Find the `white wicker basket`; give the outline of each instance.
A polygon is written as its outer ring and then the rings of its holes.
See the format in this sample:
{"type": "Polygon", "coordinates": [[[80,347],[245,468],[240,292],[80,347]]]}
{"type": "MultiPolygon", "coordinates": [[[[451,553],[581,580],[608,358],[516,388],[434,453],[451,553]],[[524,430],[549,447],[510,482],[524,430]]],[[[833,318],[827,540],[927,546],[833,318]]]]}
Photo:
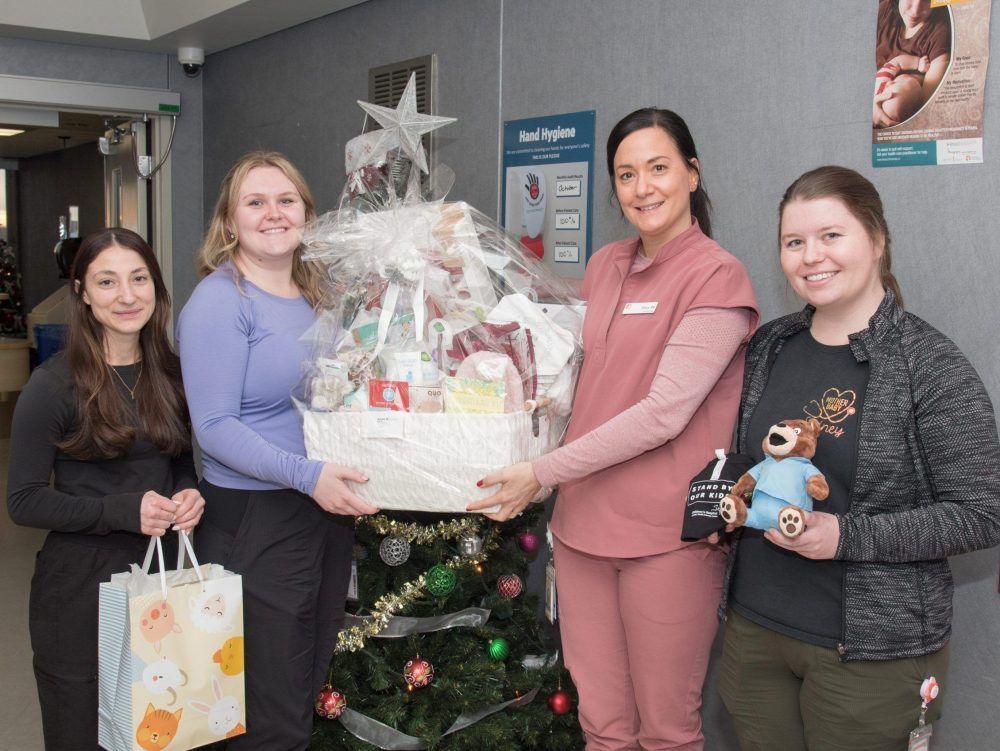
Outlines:
{"type": "Polygon", "coordinates": [[[309,457],[358,469],[369,478],[368,482],[355,488],[361,497],[382,509],[442,512],[464,512],[469,503],[489,496],[496,488],[477,488],[476,483],[488,473],[514,463],[533,459],[557,447],[564,418],[552,422],[545,413],[514,412],[499,414],[422,414],[397,412],[323,412],[308,410],[303,414],[306,451],[309,457]]]}

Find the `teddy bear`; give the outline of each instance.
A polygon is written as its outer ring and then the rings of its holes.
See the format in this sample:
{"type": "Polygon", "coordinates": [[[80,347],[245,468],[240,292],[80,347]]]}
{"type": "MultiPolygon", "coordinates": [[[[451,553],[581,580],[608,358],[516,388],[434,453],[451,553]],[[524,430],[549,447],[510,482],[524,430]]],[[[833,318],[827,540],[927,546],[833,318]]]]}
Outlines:
{"type": "Polygon", "coordinates": [[[821,429],[820,423],[815,419],[803,420],[785,420],[772,425],[762,443],[765,458],[741,476],[730,492],[719,502],[719,514],[727,524],[762,529],[777,528],[786,538],[796,538],[806,529],[804,511],[812,511],[813,500],[822,501],[829,496],[829,486],[825,477],[812,463],[821,429]]]}

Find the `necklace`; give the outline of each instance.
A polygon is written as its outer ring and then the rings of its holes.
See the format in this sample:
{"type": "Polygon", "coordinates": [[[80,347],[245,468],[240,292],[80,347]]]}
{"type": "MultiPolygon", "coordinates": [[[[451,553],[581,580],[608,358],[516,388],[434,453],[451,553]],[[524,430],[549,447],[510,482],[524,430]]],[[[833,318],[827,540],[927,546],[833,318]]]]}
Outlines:
{"type": "Polygon", "coordinates": [[[140,359],[139,364],[138,374],[136,377],[135,382],[131,388],[120,374],[115,366],[108,365],[109,368],[129,394],[132,401],[135,401],[135,390],[137,387],[142,374],[142,362],[140,359]]]}

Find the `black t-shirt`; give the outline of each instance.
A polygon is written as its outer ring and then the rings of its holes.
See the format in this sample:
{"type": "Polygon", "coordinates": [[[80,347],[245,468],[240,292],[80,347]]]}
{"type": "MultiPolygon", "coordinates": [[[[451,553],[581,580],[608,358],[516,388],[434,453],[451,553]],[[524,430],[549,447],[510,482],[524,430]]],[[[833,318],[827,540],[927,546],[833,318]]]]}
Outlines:
{"type": "MultiPolygon", "coordinates": [[[[816,342],[808,328],[788,338],[775,360],[765,390],[751,417],[744,450],[759,460],[763,459],[761,443],[770,426],[782,420],[815,418],[821,422],[822,430],[812,462],[826,476],[831,492],[827,501],[814,503],[814,510],[842,514],[849,510],[850,492],[855,470],[858,433],[863,396],[868,382],[868,364],[856,360],[848,345],[830,347],[816,342]]],[[[768,543],[761,530],[746,528],[740,543],[732,590],[732,608],[758,624],[809,643],[835,648],[842,639],[842,610],[843,564],[839,561],[814,561],[768,543]]]]}

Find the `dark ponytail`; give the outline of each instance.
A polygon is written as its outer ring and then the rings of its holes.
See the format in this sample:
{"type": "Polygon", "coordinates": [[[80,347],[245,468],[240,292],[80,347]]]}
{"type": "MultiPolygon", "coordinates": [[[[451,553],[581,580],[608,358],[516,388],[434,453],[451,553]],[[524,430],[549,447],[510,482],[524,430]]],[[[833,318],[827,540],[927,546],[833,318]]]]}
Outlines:
{"type": "Polygon", "coordinates": [[[697,187],[690,195],[690,212],[697,221],[702,232],[707,236],[712,237],[711,220],[711,202],[703,184],[703,180],[698,163],[698,154],[688,126],[680,116],[670,110],[653,108],[644,108],[635,111],[626,116],[612,128],[607,141],[607,168],[613,187],[615,182],[614,158],[621,143],[626,137],[639,130],[651,127],[658,127],[667,133],[673,140],[684,159],[698,175],[697,187]]]}

